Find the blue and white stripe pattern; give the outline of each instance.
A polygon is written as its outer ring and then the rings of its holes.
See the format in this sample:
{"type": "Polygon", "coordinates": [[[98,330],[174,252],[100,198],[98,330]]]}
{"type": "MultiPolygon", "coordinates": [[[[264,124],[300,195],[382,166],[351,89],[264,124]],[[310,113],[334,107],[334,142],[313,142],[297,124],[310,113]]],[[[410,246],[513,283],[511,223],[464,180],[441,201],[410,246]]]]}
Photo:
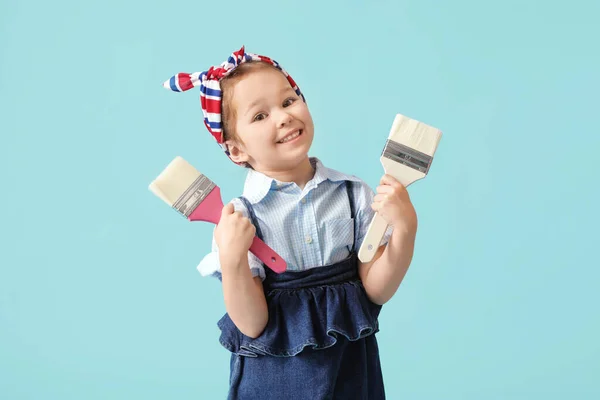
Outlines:
{"type": "MultiPolygon", "coordinates": [[[[374,214],[371,206],[375,192],[362,180],[325,167],[317,158],[310,158],[316,170],[313,178],[302,191],[295,183],[282,183],[254,170],[248,172],[243,194],[252,204],[266,243],[285,259],[289,270],[296,271],[327,265],[341,261],[349,255],[356,236],[355,250],[358,251],[374,214]],[[356,225],[352,218],[345,184],[346,180],[352,181],[356,216],[356,225]]],[[[219,250],[213,238],[211,252],[203,258],[197,268],[203,276],[220,276],[219,250]]],[[[248,259],[253,276],[259,276],[264,280],[265,274],[261,261],[249,252],[248,259]]],[[[233,199],[234,208],[248,217],[247,211],[239,199],[233,199]]],[[[387,243],[391,234],[391,227],[382,240],[382,244],[387,243]]]]}

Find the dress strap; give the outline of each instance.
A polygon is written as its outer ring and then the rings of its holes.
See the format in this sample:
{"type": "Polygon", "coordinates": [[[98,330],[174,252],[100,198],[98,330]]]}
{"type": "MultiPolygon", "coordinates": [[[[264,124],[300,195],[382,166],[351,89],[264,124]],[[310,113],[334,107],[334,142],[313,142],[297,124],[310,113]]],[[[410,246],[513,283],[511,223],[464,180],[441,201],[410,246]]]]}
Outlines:
{"type": "Polygon", "coordinates": [[[353,191],[352,189],[353,185],[351,181],[348,180],[344,183],[346,183],[346,187],[350,208],[351,218],[355,219],[354,220],[354,233],[355,231],[354,240],[352,246],[351,253],[355,253],[356,239],[356,219],[355,204],[353,191]]]}
{"type": "Polygon", "coordinates": [[[256,215],[255,215],[253,207],[249,200],[243,196],[241,196],[237,198],[243,203],[247,210],[248,214],[248,218],[249,218],[251,223],[255,226],[256,230],[256,234],[258,238],[264,241],[256,215]]]}

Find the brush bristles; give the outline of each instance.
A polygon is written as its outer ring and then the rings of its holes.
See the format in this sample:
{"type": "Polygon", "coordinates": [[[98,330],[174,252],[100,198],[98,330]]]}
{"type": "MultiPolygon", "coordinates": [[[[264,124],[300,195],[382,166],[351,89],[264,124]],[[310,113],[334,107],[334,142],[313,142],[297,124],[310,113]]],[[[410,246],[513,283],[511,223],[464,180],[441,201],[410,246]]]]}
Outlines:
{"type": "Polygon", "coordinates": [[[441,137],[441,131],[438,129],[402,115],[398,114],[394,120],[388,139],[427,155],[433,156],[436,150],[441,137]]]}
{"type": "Polygon", "coordinates": [[[213,182],[198,171],[190,164],[179,156],[173,160],[149,186],[150,191],[170,206],[174,208],[183,215],[188,216],[197,206],[210,192],[215,186],[213,182]]]}

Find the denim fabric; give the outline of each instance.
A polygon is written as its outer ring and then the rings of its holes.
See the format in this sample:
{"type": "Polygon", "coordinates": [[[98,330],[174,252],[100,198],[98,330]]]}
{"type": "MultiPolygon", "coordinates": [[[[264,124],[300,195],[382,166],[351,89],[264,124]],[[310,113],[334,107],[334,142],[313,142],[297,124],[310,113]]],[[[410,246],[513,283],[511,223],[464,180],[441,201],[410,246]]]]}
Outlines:
{"type": "MultiPolygon", "coordinates": [[[[375,334],[378,330],[377,318],[382,307],[370,302],[358,275],[358,261],[354,247],[349,257],[342,261],[334,264],[302,271],[289,271],[278,275],[266,268],[266,277],[263,283],[269,311],[269,321],[263,333],[255,340],[240,333],[227,314],[218,323],[221,332],[220,343],[231,352],[229,400],[263,399],[308,400],[329,399],[384,400],[385,394],[377,342],[375,334]]],[[[249,217],[256,227],[258,237],[263,235],[247,199],[241,198],[249,210],[249,217]]],[[[354,213],[351,183],[347,182],[352,217],[354,213]]]]}
{"type": "Polygon", "coordinates": [[[385,400],[385,394],[376,338],[372,335],[357,341],[350,341],[344,338],[338,341],[334,346],[324,350],[301,353],[293,357],[280,357],[264,356],[255,358],[232,354],[231,365],[230,386],[228,400],[385,400]]]}

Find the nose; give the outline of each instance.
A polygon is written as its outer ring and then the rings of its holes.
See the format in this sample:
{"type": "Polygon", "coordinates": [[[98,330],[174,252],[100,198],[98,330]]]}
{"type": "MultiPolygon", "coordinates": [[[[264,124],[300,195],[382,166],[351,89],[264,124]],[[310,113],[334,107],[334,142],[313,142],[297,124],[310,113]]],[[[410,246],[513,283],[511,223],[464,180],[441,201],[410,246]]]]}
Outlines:
{"type": "Polygon", "coordinates": [[[286,110],[282,109],[277,114],[277,124],[278,128],[282,128],[284,127],[291,122],[293,118],[292,117],[290,113],[286,112],[286,110]]]}

